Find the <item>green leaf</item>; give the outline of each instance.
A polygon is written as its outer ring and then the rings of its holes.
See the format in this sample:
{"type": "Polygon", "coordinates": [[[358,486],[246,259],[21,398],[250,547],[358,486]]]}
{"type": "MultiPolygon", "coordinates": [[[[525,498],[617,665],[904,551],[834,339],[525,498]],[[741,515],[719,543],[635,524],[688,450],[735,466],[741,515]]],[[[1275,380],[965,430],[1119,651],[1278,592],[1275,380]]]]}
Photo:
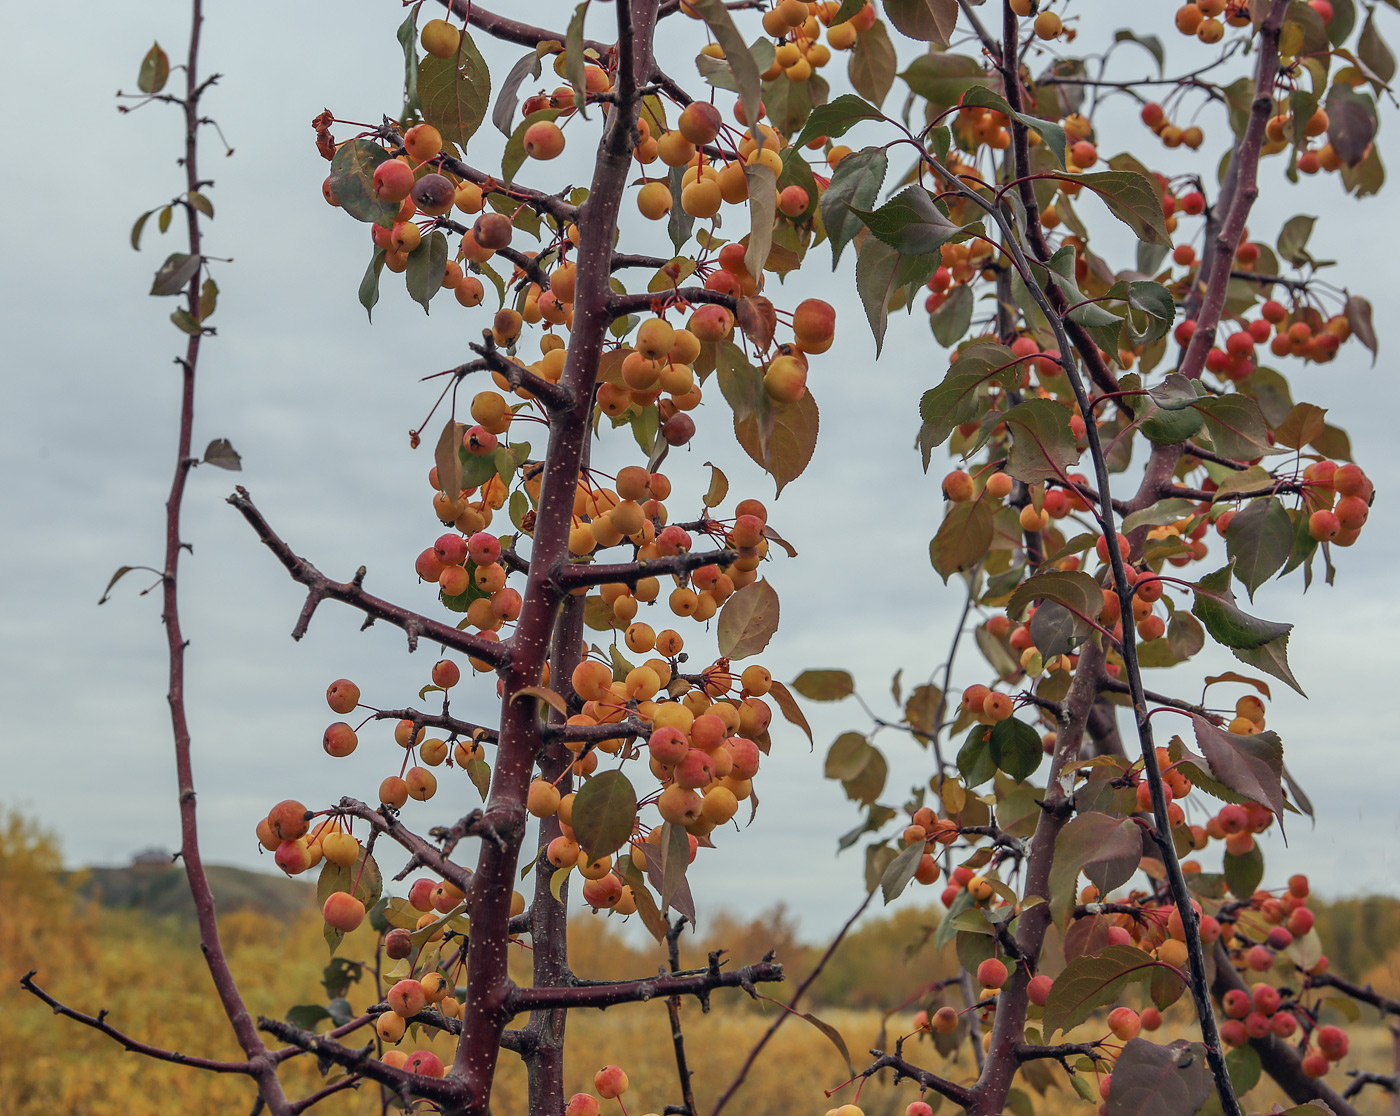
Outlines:
{"type": "Polygon", "coordinates": [[[1013,438],[1009,457],[1004,469],[1009,474],[1028,485],[1061,478],[1078,460],[1079,455],[1069,422],[1070,414],[1068,408],[1052,400],[1036,399],[1021,403],[1011,409],[1003,418],[1013,438]]]}
{"type": "Polygon", "coordinates": [[[186,196],[187,200],[192,207],[205,216],[212,219],[214,215],[214,209],[212,203],[205,195],[196,191],[189,191],[186,196]]]}
{"type": "Polygon", "coordinates": [[[952,574],[971,568],[984,558],[992,543],[994,510],[991,502],[980,497],[971,501],[955,504],[950,508],[930,545],[930,556],[933,566],[945,583],[952,574]]]}
{"type": "Polygon", "coordinates": [[[374,191],[373,180],[374,170],[391,156],[381,145],[364,139],[355,139],[338,147],[331,164],[330,181],[331,187],[343,210],[356,220],[390,226],[396,218],[401,204],[382,201],[374,191]]]}
{"type": "Polygon", "coordinates": [[[213,279],[206,277],[201,285],[198,303],[198,319],[202,323],[215,312],[217,305],[218,287],[213,279]]]}
{"type": "MultiPolygon", "coordinates": [[[[492,110],[492,122],[507,139],[511,137],[514,118],[519,102],[519,89],[527,77],[538,79],[542,69],[538,50],[531,50],[519,59],[512,67],[498,92],[496,102],[492,110]]],[[[416,60],[412,64],[412,79],[416,87],[416,60]]]]}
{"type": "Polygon", "coordinates": [[[379,278],[384,266],[387,254],[385,249],[376,249],[361,281],[358,292],[358,298],[372,322],[372,311],[379,298],[379,278]]]}
{"type": "Polygon", "coordinates": [[[585,70],[584,39],[583,35],[585,20],[589,5],[588,0],[583,0],[575,9],[566,31],[565,48],[565,75],[573,90],[575,106],[582,117],[587,120],[585,70]]]}
{"type": "Polygon", "coordinates": [[[946,300],[931,316],[930,322],[935,341],[949,349],[969,330],[974,308],[974,297],[971,287],[961,283],[953,289],[946,300]]]}
{"type": "Polygon", "coordinates": [[[796,403],[773,403],[759,385],[761,407],[743,419],[735,415],[735,437],[748,455],[774,478],[777,495],[793,480],[804,472],[814,453],[820,425],[820,412],[810,389],[796,403]]]}
{"type": "Polygon", "coordinates": [[[446,236],[439,230],[434,230],[408,257],[405,279],[409,295],[423,306],[426,314],[429,309],[429,302],[442,288],[442,280],[445,275],[449,252],[446,236]]]}
{"type": "Polygon", "coordinates": [[[824,762],[824,777],[844,782],[857,778],[877,752],[869,743],[866,737],[860,733],[848,732],[839,736],[830,747],[824,762]]]}
{"type": "Polygon", "coordinates": [[[1154,964],[1152,958],[1132,945],[1112,945],[1096,955],[1079,957],[1069,962],[1053,983],[1043,1016],[1044,1034],[1047,1039],[1056,1031],[1067,1031],[1086,1021],[1094,1011],[1115,1001],[1120,991],[1130,982],[1147,979],[1154,964]]]}
{"type": "Polygon", "coordinates": [[[990,82],[980,62],[969,56],[939,52],[931,52],[916,57],[905,71],[900,74],[914,94],[925,98],[931,107],[950,107],[959,103],[961,97],[971,88],[988,86],[990,82]]]}
{"type": "Polygon", "coordinates": [[[836,701],[852,695],[854,691],[853,679],[848,671],[834,669],[805,670],[792,682],[791,687],[804,697],[817,701],[836,701]]]}
{"type": "Polygon", "coordinates": [[[302,1004],[290,1008],[286,1014],[285,1021],[295,1027],[305,1031],[315,1032],[318,1023],[331,1018],[330,1012],[323,1006],[316,1004],[302,1004]]]}
{"type": "Polygon", "coordinates": [[[142,93],[153,94],[161,92],[169,78],[170,68],[168,57],[157,41],[144,56],[138,74],[138,88],[142,93]]]}
{"type": "Polygon", "coordinates": [[[887,119],[879,109],[862,98],[851,94],[845,94],[833,101],[815,109],[793,145],[800,146],[817,137],[834,139],[844,135],[854,126],[864,120],[887,119]]]}
{"type": "Polygon", "coordinates": [[[1357,45],[1356,52],[1358,58],[1382,84],[1388,85],[1396,73],[1396,59],[1375,27],[1374,8],[1369,8],[1357,45]]]}
{"type": "Polygon", "coordinates": [[[958,13],[957,0],[885,0],[885,14],[901,34],[916,41],[930,43],[941,49],[945,49],[956,27],[958,13]]]}
{"type": "Polygon", "coordinates": [[[958,425],[980,419],[990,400],[977,390],[985,383],[993,382],[1007,388],[1019,378],[1020,371],[1009,348],[1003,346],[977,345],[965,348],[953,362],[941,385],[925,392],[920,401],[922,424],[917,443],[922,452],[925,472],[929,466],[932,449],[946,440],[958,425]]]}
{"type": "Polygon", "coordinates": [[[861,228],[861,221],[853,210],[859,210],[872,206],[880,191],[888,167],[888,155],[882,148],[873,147],[852,153],[841,160],[833,173],[830,185],[822,195],[820,203],[822,222],[832,246],[834,269],[844,248],[861,228]]]}
{"type": "Polygon", "coordinates": [[[953,223],[938,207],[927,189],[915,184],[906,188],[877,210],[867,211],[851,207],[875,236],[903,255],[929,255],[965,231],[953,223]]]}
{"type": "Polygon", "coordinates": [[[1297,215],[1289,219],[1282,227],[1277,242],[1278,255],[1294,267],[1301,267],[1310,262],[1311,257],[1304,251],[1316,221],[1316,216],[1297,215]]]}
{"type": "Polygon", "coordinates": [[[1132,230],[1139,240],[1171,246],[1172,242],[1165,226],[1160,190],[1145,176],[1133,170],[1111,170],[1076,175],[1073,180],[1097,194],[1115,216],[1132,230]]]}
{"type": "Polygon", "coordinates": [[[1223,860],[1225,881],[1231,893],[1238,899],[1247,900],[1259,886],[1262,881],[1264,873],[1264,862],[1262,852],[1257,843],[1247,853],[1233,854],[1226,850],[1223,860]]]}
{"type": "Polygon", "coordinates": [[[400,45],[404,56],[405,82],[404,103],[402,119],[408,119],[418,114],[421,108],[417,94],[418,72],[418,39],[417,18],[421,4],[421,0],[410,8],[406,17],[396,30],[396,38],[400,45]]]}
{"type": "Polygon", "coordinates": [[[203,330],[201,323],[184,307],[180,307],[171,313],[171,319],[177,328],[192,336],[201,334],[203,330]]]}
{"type": "Polygon", "coordinates": [[[1162,500],[1131,514],[1124,519],[1120,529],[1125,534],[1140,528],[1176,523],[1195,514],[1197,510],[1196,502],[1179,498],[1170,498],[1162,500]]]}
{"type": "Polygon", "coordinates": [[[1239,392],[1226,395],[1201,399],[1191,406],[1201,415],[1215,451],[1230,459],[1243,462],[1252,460],[1274,452],[1268,442],[1267,424],[1256,400],[1239,392]]]}
{"type": "Polygon", "coordinates": [[[1245,585],[1251,599],[1256,588],[1266,581],[1284,565],[1294,546],[1294,526],[1281,500],[1275,496],[1253,501],[1233,516],[1226,530],[1227,553],[1232,562],[1235,576],[1245,585]]]}
{"type": "Polygon", "coordinates": [[[1017,588],[1006,605],[1008,616],[1018,618],[1032,601],[1047,600],[1058,602],[1084,618],[1095,619],[1102,610],[1104,594],[1098,582],[1089,574],[1078,571],[1065,571],[1051,570],[1028,579],[1017,588]]]}
{"type": "Polygon", "coordinates": [[[669,909],[673,899],[677,898],[685,882],[685,875],[690,855],[688,836],[684,828],[664,822],[660,845],[660,873],[662,882],[659,889],[662,910],[669,909]]]}
{"type": "Polygon", "coordinates": [[[742,659],[759,653],[765,648],[778,627],[780,610],[778,596],[766,579],[760,579],[734,593],[725,603],[718,616],[717,639],[720,654],[731,659],[742,659]]]}
{"type": "Polygon", "coordinates": [[[1014,112],[1005,98],[991,89],[983,87],[972,87],[962,96],[961,105],[990,108],[1015,119],[1040,136],[1061,167],[1065,165],[1067,140],[1063,126],[1058,123],[1027,114],[1014,112]]]}
{"type": "Polygon", "coordinates": [[[1152,56],[1158,65],[1160,76],[1164,64],[1165,56],[1163,46],[1158,36],[1147,34],[1139,35],[1128,29],[1119,29],[1114,34],[1114,43],[1127,41],[1134,43],[1146,49],[1152,56]]]}
{"type": "Polygon", "coordinates": [[[490,101],[491,81],[489,68],[468,32],[463,29],[458,54],[447,58],[425,55],[418,65],[417,91],[424,120],[438,129],[444,139],[464,147],[485,118],[490,101]]]}
{"type": "Polygon", "coordinates": [[[1050,879],[1052,918],[1061,922],[1068,917],[1076,901],[1078,877],[1083,872],[1105,895],[1125,884],[1137,870],[1142,854],[1142,832],[1131,819],[1090,811],[1075,815],[1062,829],[1056,839],[1050,879]]]}
{"type": "Polygon", "coordinates": [[[1044,757],[1041,736],[1032,726],[1013,717],[999,722],[993,726],[988,738],[990,757],[997,768],[1020,784],[1035,773],[1044,757]]]}
{"type": "Polygon", "coordinates": [[[196,254],[188,254],[174,253],[169,256],[155,274],[150,294],[154,296],[171,296],[179,294],[200,269],[202,257],[196,254]]]}
{"type": "MultiPolygon", "coordinates": [[[[896,288],[896,273],[902,257],[899,252],[880,239],[872,236],[859,245],[856,266],[856,285],[876,342],[876,356],[880,355],[887,324],[890,299],[896,288]]],[[[851,208],[852,215],[858,212],[851,208]]]]}
{"type": "Polygon", "coordinates": [[[140,241],[144,227],[150,216],[157,211],[149,210],[137,217],[130,234],[130,241],[133,249],[139,251],[140,247],[140,241]]]}
{"type": "Polygon", "coordinates": [[[1288,635],[1284,634],[1257,647],[1249,648],[1233,648],[1232,653],[1243,663],[1264,671],[1286,683],[1303,697],[1307,696],[1292,673],[1287,660],[1288,635]]]}
{"type": "Polygon", "coordinates": [[[956,760],[958,770],[968,788],[979,786],[993,778],[997,769],[991,754],[990,741],[991,727],[977,724],[969,733],[958,753],[956,760]]]}
{"type": "Polygon", "coordinates": [[[885,869],[880,882],[883,901],[887,905],[901,894],[913,879],[924,854],[924,844],[917,842],[907,846],[892,859],[885,869]]]}
{"type": "Polygon", "coordinates": [[[745,265],[752,276],[760,276],[765,268],[772,245],[773,228],[776,217],[776,177],[770,167],[756,163],[743,167],[749,193],[750,237],[745,256],[745,265]]]}
{"type": "Polygon", "coordinates": [[[892,87],[898,64],[897,54],[882,21],[876,20],[869,29],[860,33],[851,52],[847,71],[852,87],[876,105],[882,105],[892,87]]]}
{"type": "Polygon", "coordinates": [[[1297,403],[1283,420],[1274,427],[1274,439],[1276,443],[1292,449],[1301,449],[1323,435],[1327,428],[1325,420],[1327,410],[1310,403],[1297,403]]]}
{"type": "Polygon", "coordinates": [[[1200,620],[1215,641],[1232,650],[1259,648],[1291,631],[1293,625],[1267,621],[1250,616],[1237,607],[1230,585],[1233,563],[1204,577],[1192,586],[1194,594],[1193,614],[1200,620]]]}
{"type": "Polygon", "coordinates": [[[609,855],[625,846],[631,835],[636,821],[637,799],[633,786],[621,771],[613,770],[594,776],[587,780],[575,796],[571,823],[580,846],[594,859],[609,855]]]}
{"type": "Polygon", "coordinates": [[[726,62],[733,76],[746,119],[753,122],[751,130],[757,142],[761,145],[763,140],[757,129],[760,116],[759,108],[762,95],[760,71],[751,51],[736,27],[722,0],[691,0],[691,6],[709,27],[724,52],[726,62]]]}

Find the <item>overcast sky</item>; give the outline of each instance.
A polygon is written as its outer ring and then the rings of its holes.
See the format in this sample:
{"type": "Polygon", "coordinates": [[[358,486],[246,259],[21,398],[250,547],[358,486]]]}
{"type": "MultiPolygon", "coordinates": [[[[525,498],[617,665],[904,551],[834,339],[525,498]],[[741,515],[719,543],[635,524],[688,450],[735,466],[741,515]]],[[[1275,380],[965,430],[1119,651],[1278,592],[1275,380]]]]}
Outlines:
{"type": "MultiPolygon", "coordinates": [[[[368,798],[399,760],[388,726],[367,727],[354,757],[332,762],[320,750],[327,682],[348,675],[382,707],[413,701],[435,657],[431,648],[406,656],[402,634],[382,624],[359,635],[360,614],[327,603],[299,645],[288,638],[303,597],[223,498],[240,482],[291,545],[330,574],[347,578],[364,563],[371,592],[432,612],[435,594],[413,576],[413,556],[437,536],[426,479],[432,444],[411,453],[406,442],[437,391],[416,377],[456,364],[485,317],[441,298],[427,318],[389,274],[371,326],[355,296],[370,251],[366,228],[325,205],[310,119],[325,106],[346,119],[373,120],[400,105],[399,4],[358,0],[336,7],[247,0],[209,6],[203,68],[224,74],[205,104],[236,151],[226,159],[213,132],[203,135],[202,161],[217,212],[206,240],[222,295],[201,363],[195,444],[226,436],[243,456],[243,474],[196,469],[186,497],[182,607],[189,648],[189,700],[206,860],[270,869],[252,829],[271,803],[288,796],[322,807],[346,792],[368,798]]],[[[152,38],[182,56],[187,38],[185,3],[123,3],[85,9],[81,34],[60,39],[45,5],[5,5],[0,20],[11,49],[0,88],[48,140],[0,179],[12,230],[0,306],[5,352],[0,431],[5,531],[0,532],[0,799],[59,831],[69,863],[122,863],[143,847],[179,845],[158,601],[144,573],[131,574],[101,609],[95,603],[118,565],[158,564],[178,402],[173,302],[147,296],[152,271],[181,241],[148,227],[140,255],[126,241],[132,220],[180,191],[178,115],[162,105],[119,117],[111,94],[130,88],[152,38]]],[[[763,660],[784,680],[811,666],[848,667],[877,713],[890,714],[889,677],[903,667],[906,685],[940,668],[962,599],[930,570],[926,545],[941,516],[937,476],[924,477],[913,445],[918,398],[947,368],[922,315],[894,317],[881,362],[851,291],[853,252],[833,277],[824,246],[774,300],[826,297],[838,307],[838,342],[814,362],[810,383],[823,412],[822,438],[809,471],[774,503],[772,484],[737,449],[718,393],[701,411],[698,438],[668,461],[678,515],[698,507],[708,459],[723,463],[737,497],[767,500],[772,523],[802,554],[770,567],[784,610],[782,629],[763,660]]],[[[1329,366],[1288,367],[1296,396],[1329,408],[1378,486],[1377,502],[1359,545],[1340,554],[1338,586],[1315,585],[1305,597],[1297,575],[1257,593],[1256,613],[1297,624],[1290,655],[1311,703],[1276,685],[1268,716],[1319,813],[1316,827],[1295,821],[1287,854],[1273,831],[1264,841],[1272,885],[1303,869],[1324,895],[1400,889],[1400,755],[1388,708],[1398,607],[1389,580],[1400,535],[1390,481],[1396,471],[1393,303],[1400,246],[1386,199],[1350,200],[1328,175],[1290,189],[1273,159],[1250,229],[1269,242],[1291,213],[1319,214],[1314,252],[1341,261],[1333,275],[1374,300],[1383,355],[1375,368],[1354,342],[1329,366]]],[[[691,871],[700,906],[759,910],[782,898],[812,938],[832,931],[860,898],[861,852],[835,857],[835,841],[858,817],[820,765],[831,738],[869,724],[852,702],[810,709],[818,747],[783,725],[755,786],[763,806],[744,834],[722,834],[691,871]]],[[[894,768],[883,800],[893,803],[930,774],[928,755],[897,733],[879,737],[894,768]]],[[[421,827],[457,818],[475,799],[464,775],[444,770],[445,794],[406,812],[421,827]]],[[[1130,145],[1155,170],[1210,169],[1164,149],[1132,121],[1103,145],[1108,154],[1130,145]]],[[[588,123],[570,127],[568,153],[536,180],[551,189],[588,180],[588,123]]],[[[1194,698],[1203,675],[1238,664],[1220,652],[1149,683],[1194,698]]],[[[1176,72],[1201,64],[1205,49],[1169,30],[1167,5],[1156,18],[1176,72]]],[[[1083,40],[1108,36],[1122,5],[1087,4],[1083,40]]],[[[471,162],[497,168],[502,139],[487,122],[470,149],[471,162]]],[[[464,687],[456,711],[489,720],[491,686],[464,687]]],[[[539,21],[564,27],[572,5],[542,0],[529,7],[539,21]]],[[[676,18],[665,33],[689,58],[697,26],[676,18]]],[[[990,680],[974,652],[959,658],[958,683],[990,680]]],[[[1218,157],[1224,114],[1210,107],[1199,116],[1218,157]]],[[[1099,250],[1128,267],[1127,238],[1111,231],[1099,250]]],[[[1154,64],[1142,52],[1123,58],[1120,77],[1146,76],[1154,64]]],[[[520,50],[490,49],[497,85],[520,50]]],[[[1379,141],[1388,164],[1400,167],[1393,127],[1379,141]]],[[[711,639],[690,623],[681,628],[699,656],[711,639]]],[[[600,460],[627,464],[628,437],[600,460]]],[[[1099,127],[1133,115],[1108,106],[1099,127]]],[[[1380,12],[1388,37],[1400,40],[1395,18],[1380,12]]]]}

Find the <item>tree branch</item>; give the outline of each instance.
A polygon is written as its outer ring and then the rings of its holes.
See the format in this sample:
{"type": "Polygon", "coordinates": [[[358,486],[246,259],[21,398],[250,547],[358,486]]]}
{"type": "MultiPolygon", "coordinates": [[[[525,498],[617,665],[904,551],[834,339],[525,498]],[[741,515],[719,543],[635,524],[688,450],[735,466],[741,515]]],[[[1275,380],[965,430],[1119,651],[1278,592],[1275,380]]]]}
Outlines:
{"type": "Polygon", "coordinates": [[[727,565],[739,557],[734,549],[721,549],[712,551],[692,552],[628,563],[599,564],[571,563],[563,565],[555,571],[554,580],[559,589],[565,592],[581,588],[612,583],[623,583],[634,587],[639,580],[647,577],[687,574],[706,565],[727,565]]]}
{"type": "Polygon", "coordinates": [[[296,555],[276,533],[253,504],[246,489],[239,485],[227,501],[240,511],[264,543],[282,563],[294,580],[309,587],[308,597],[292,634],[298,640],[304,635],[313,613],[320,602],[328,598],[340,601],[360,610],[373,620],[383,619],[407,632],[410,650],[416,649],[419,638],[423,637],[500,667],[510,660],[510,651],[507,644],[485,640],[369,594],[360,587],[365,572],[363,566],[351,582],[336,582],[327,577],[308,561],[296,555]]]}
{"type": "Polygon", "coordinates": [[[347,796],[340,800],[339,809],[369,822],[372,827],[410,852],[417,862],[430,869],[466,893],[472,886],[472,873],[465,867],[448,860],[445,853],[441,852],[405,826],[387,810],[375,810],[363,802],[347,796]]]}
{"type": "Polygon", "coordinates": [[[266,1067],[256,1066],[252,1060],[233,1062],[193,1056],[157,1047],[131,1037],[106,1022],[107,1011],[102,1011],[95,1017],[69,1007],[59,1001],[34,982],[33,978],[38,970],[31,970],[20,979],[20,986],[51,1008],[54,1013],[96,1030],[119,1044],[126,1050],[157,1060],[223,1074],[254,1075],[266,1067]]]}
{"type": "Polygon", "coordinates": [[[515,988],[509,998],[509,1009],[515,1013],[554,1007],[587,1007],[604,1008],[622,1003],[645,1002],[662,997],[693,995],[705,1000],[711,990],[726,987],[739,987],[752,994],[755,983],[784,981],[782,964],[766,960],[734,970],[722,970],[719,966],[719,954],[714,952],[706,969],[622,981],[549,988],[515,988]]]}
{"type": "Polygon", "coordinates": [[[869,1052],[876,1057],[875,1061],[857,1076],[868,1078],[883,1069],[889,1068],[895,1070],[895,1084],[905,1078],[915,1081],[924,1089],[932,1091],[965,1108],[969,1108],[975,1099],[972,1090],[940,1077],[909,1062],[899,1054],[890,1054],[873,1049],[869,1052]]]}

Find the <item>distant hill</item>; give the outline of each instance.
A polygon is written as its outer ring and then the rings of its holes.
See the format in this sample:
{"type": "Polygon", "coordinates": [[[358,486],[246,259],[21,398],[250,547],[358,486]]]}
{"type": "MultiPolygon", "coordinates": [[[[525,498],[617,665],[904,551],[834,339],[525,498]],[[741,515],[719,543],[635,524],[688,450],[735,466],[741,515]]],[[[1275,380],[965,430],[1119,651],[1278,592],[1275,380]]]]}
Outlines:
{"type": "MultiPolygon", "coordinates": [[[[190,919],[194,918],[194,907],[182,865],[168,863],[158,864],[144,861],[125,867],[105,867],[89,868],[75,874],[79,883],[79,894],[96,900],[105,907],[136,910],[155,917],[171,915],[190,919]]],[[[300,913],[314,906],[315,892],[314,883],[225,865],[205,865],[220,914],[248,908],[277,918],[300,913]]]]}

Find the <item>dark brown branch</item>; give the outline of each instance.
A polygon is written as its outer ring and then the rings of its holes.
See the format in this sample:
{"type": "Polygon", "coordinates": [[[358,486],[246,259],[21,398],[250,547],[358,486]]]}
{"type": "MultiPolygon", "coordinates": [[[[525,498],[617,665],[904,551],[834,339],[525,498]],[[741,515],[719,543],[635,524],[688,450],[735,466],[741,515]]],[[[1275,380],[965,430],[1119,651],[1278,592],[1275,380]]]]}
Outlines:
{"type": "Polygon", "coordinates": [[[361,1076],[353,1073],[324,1087],[301,1100],[291,1105],[289,1111],[295,1116],[307,1110],[323,1100],[337,1093],[347,1089],[358,1089],[361,1082],[361,1076]]]}
{"type": "Polygon", "coordinates": [[[1375,1085],[1380,1087],[1388,1093],[1395,1094],[1400,1090],[1400,1075],[1387,1075],[1369,1071],[1349,1070],[1348,1075],[1354,1078],[1342,1095],[1345,1099],[1349,1099],[1358,1095],[1366,1085],[1375,1085]]]}
{"type": "Polygon", "coordinates": [[[702,287],[685,287],[656,293],[612,294],[608,301],[608,312],[611,318],[619,318],[635,313],[645,313],[668,301],[682,301],[688,303],[710,303],[724,306],[733,312],[738,305],[734,296],[702,287]]]}
{"type": "Polygon", "coordinates": [[[384,620],[407,632],[410,650],[416,649],[419,638],[423,637],[500,667],[510,660],[509,645],[485,640],[376,597],[364,591],[360,585],[364,572],[363,567],[351,582],[336,582],[327,577],[308,561],[296,555],[271,527],[253,504],[246,489],[239,485],[227,501],[240,511],[264,543],[282,563],[294,580],[308,587],[308,596],[292,635],[296,639],[302,638],[318,603],[328,598],[340,601],[358,609],[374,620],[384,620]]]}
{"type": "Polygon", "coordinates": [[[1048,1045],[1019,1044],[1014,1051],[1018,1060],[1023,1062],[1040,1059],[1054,1059],[1060,1062],[1068,1072],[1072,1072],[1068,1062],[1068,1058],[1080,1056],[1102,1061],[1105,1057],[1098,1049],[1098,1043],[1067,1043],[1048,1045]]]}
{"type": "Polygon", "coordinates": [[[915,1081],[924,1089],[932,1091],[967,1109],[974,1101],[973,1091],[912,1064],[898,1054],[889,1054],[873,1049],[869,1052],[876,1057],[875,1061],[857,1076],[868,1078],[883,1069],[894,1069],[896,1083],[905,1078],[915,1081]]]}
{"type": "Polygon", "coordinates": [[[598,564],[572,563],[561,566],[555,573],[554,582],[563,591],[612,583],[623,583],[634,587],[639,580],[648,577],[687,574],[706,565],[728,565],[739,556],[733,549],[721,549],[716,551],[692,552],[629,563],[598,564]]]}
{"type": "Polygon", "coordinates": [[[471,1100],[471,1089],[461,1079],[428,1077],[395,1068],[376,1058],[374,1044],[358,1049],[352,1049],[324,1036],[298,1028],[279,1020],[259,1016],[257,1023],[258,1029],[324,1060],[343,1067],[363,1077],[388,1086],[397,1094],[405,1098],[416,1096],[458,1107],[471,1100]]]}
{"type": "MultiPolygon", "coordinates": [[[[1157,704],[1185,711],[1201,716],[1214,722],[1220,722],[1220,716],[1203,706],[1194,704],[1153,691],[1144,690],[1143,694],[1146,699],[1157,704]]],[[[1131,691],[1127,683],[1106,675],[1099,683],[1099,691],[1130,695],[1131,691]]]]}
{"type": "MultiPolygon", "coordinates": [[[[667,998],[668,1017],[671,1025],[672,1040],[682,1098],[683,1116],[698,1116],[692,1082],[693,1071],[689,1070],[681,1020],[681,998],[679,994],[667,998]]],[[[679,938],[686,924],[685,916],[678,916],[675,922],[668,924],[666,939],[669,966],[673,976],[681,971],[679,951],[679,938]]]]}
{"type": "Polygon", "coordinates": [[[411,831],[389,812],[372,808],[363,802],[350,797],[343,797],[338,805],[341,810],[369,822],[373,828],[409,851],[418,862],[431,869],[465,893],[471,888],[472,874],[466,867],[449,861],[444,853],[435,848],[424,839],[411,831]]]}
{"type": "MultiPolygon", "coordinates": [[[[528,24],[501,16],[483,8],[472,0],[438,0],[446,8],[465,21],[499,40],[529,47],[536,47],[542,43],[552,41],[562,44],[566,36],[561,32],[528,24]]],[[[611,45],[594,40],[585,40],[583,48],[596,50],[600,55],[605,55],[612,49],[611,45]]]]}
{"type": "Polygon", "coordinates": [[[496,738],[495,730],[443,714],[433,714],[410,708],[374,710],[372,720],[409,720],[419,727],[431,727],[444,729],[456,736],[471,738],[493,743],[496,738]]]}
{"type": "Polygon", "coordinates": [[[658,270],[673,262],[669,259],[640,254],[620,253],[616,252],[612,254],[611,267],[613,271],[636,267],[658,270]]]}
{"type": "Polygon", "coordinates": [[[1311,974],[1306,978],[1310,987],[1323,986],[1337,989],[1352,998],[1376,1008],[1384,1014],[1400,1015],[1400,1000],[1396,1000],[1377,993],[1370,985],[1362,986],[1330,973],[1311,974]]]}
{"type": "Polygon", "coordinates": [[[739,987],[752,993],[754,984],[784,980],[782,964],[766,960],[734,970],[722,970],[719,965],[718,954],[711,954],[711,964],[706,969],[674,974],[660,973],[655,976],[624,981],[592,983],[550,988],[516,988],[509,998],[509,1009],[516,1013],[553,1007],[587,1007],[604,1008],[623,1003],[646,1002],[656,998],[694,994],[703,1001],[716,988],[739,987]]]}
{"type": "Polygon", "coordinates": [[[649,726],[636,719],[629,718],[620,722],[589,725],[552,724],[544,728],[543,733],[545,739],[549,741],[584,743],[595,743],[620,738],[632,738],[649,736],[652,730],[649,726]]]}
{"type": "Polygon", "coordinates": [[[525,389],[531,393],[551,411],[570,410],[575,402],[573,392],[561,384],[557,384],[501,355],[495,346],[491,332],[487,329],[483,334],[483,344],[471,343],[469,348],[481,356],[491,369],[499,373],[516,389],[525,389]]]}
{"type": "Polygon", "coordinates": [[[218,1073],[252,1075],[262,1069],[249,1060],[231,1062],[188,1055],[154,1046],[135,1039],[107,1023],[105,1010],[94,1017],[64,1005],[32,980],[38,970],[31,970],[20,979],[20,986],[51,1008],[54,1013],[96,1030],[114,1041],[127,1050],[157,1060],[218,1073]]]}

